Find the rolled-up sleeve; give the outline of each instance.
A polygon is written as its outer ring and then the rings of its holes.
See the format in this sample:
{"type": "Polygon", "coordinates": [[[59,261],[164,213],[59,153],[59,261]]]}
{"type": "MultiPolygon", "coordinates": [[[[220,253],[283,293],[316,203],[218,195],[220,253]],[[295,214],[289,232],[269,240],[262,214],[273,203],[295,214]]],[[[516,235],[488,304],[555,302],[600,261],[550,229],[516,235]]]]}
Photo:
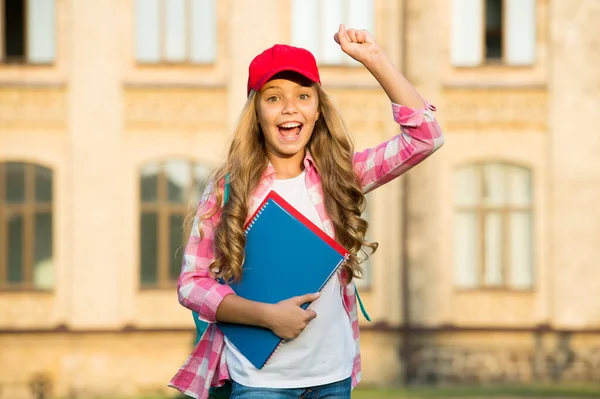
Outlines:
{"type": "Polygon", "coordinates": [[[399,125],[400,133],[389,140],[371,148],[358,152],[354,156],[354,169],[365,194],[398,177],[428,157],[444,144],[444,137],[440,127],[434,116],[435,107],[427,102],[423,109],[414,109],[392,103],[393,118],[399,125]]]}

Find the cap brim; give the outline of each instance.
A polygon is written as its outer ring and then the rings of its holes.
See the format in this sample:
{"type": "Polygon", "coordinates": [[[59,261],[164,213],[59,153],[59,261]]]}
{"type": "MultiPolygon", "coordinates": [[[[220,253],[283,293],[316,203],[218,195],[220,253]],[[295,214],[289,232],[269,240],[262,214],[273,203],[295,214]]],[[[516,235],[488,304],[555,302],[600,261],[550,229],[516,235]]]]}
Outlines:
{"type": "Polygon", "coordinates": [[[320,83],[319,77],[298,68],[292,67],[280,67],[272,70],[268,73],[261,77],[261,79],[256,82],[251,88],[256,91],[258,91],[271,79],[276,75],[282,72],[290,71],[297,73],[315,83],[320,83]]]}

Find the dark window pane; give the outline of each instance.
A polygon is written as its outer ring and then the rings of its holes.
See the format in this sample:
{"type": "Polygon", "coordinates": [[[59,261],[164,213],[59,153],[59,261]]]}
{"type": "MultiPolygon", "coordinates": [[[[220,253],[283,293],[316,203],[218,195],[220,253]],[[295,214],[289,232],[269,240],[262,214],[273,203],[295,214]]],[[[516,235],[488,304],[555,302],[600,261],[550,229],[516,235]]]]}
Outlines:
{"type": "Polygon", "coordinates": [[[156,202],[158,198],[158,177],[160,168],[158,164],[150,164],[143,168],[141,175],[140,185],[141,201],[144,202],[156,202]]]}
{"type": "Polygon", "coordinates": [[[52,223],[52,215],[48,213],[38,213],[35,217],[35,262],[33,270],[33,287],[49,289],[53,287],[54,280],[53,269],[53,246],[52,223]]]}
{"type": "Polygon", "coordinates": [[[25,0],[8,0],[4,2],[4,16],[3,20],[4,30],[3,34],[4,40],[4,46],[6,58],[9,62],[12,61],[22,62],[24,60],[25,52],[25,27],[24,23],[25,7],[25,0]]]}
{"type": "Polygon", "coordinates": [[[502,40],[503,36],[502,29],[502,4],[503,0],[486,0],[486,58],[491,59],[497,59],[502,57],[502,40]]]}
{"type": "Polygon", "coordinates": [[[168,201],[175,203],[186,203],[188,200],[188,192],[191,182],[191,168],[189,163],[185,161],[171,161],[166,163],[163,170],[167,179],[168,195],[168,201]]]}
{"type": "Polygon", "coordinates": [[[21,163],[7,163],[6,166],[7,179],[6,180],[6,192],[7,202],[17,203],[21,203],[25,201],[25,164],[21,163]]]}
{"type": "Polygon", "coordinates": [[[157,214],[153,213],[142,213],[141,220],[141,273],[140,277],[142,285],[145,284],[156,284],[158,280],[157,255],[157,225],[158,221],[157,214]]]}
{"type": "Polygon", "coordinates": [[[46,167],[35,166],[35,197],[36,201],[41,202],[52,202],[52,171],[46,167]]]}
{"type": "Polygon", "coordinates": [[[183,258],[184,247],[183,226],[185,215],[178,214],[170,216],[170,272],[169,271],[170,280],[176,281],[180,274],[183,258]]]}
{"type": "Polygon", "coordinates": [[[9,217],[8,224],[8,255],[7,260],[8,264],[7,281],[10,283],[18,283],[23,281],[23,248],[24,244],[23,239],[23,215],[13,215],[9,217]]]}

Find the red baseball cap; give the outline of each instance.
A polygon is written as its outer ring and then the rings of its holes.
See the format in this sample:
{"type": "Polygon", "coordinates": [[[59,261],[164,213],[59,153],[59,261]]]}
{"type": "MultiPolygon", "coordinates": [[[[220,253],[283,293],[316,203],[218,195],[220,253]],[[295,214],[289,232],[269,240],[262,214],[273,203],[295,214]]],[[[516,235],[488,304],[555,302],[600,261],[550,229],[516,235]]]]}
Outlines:
{"type": "Polygon", "coordinates": [[[249,69],[249,75],[247,87],[247,94],[249,94],[251,89],[259,91],[266,82],[278,73],[285,71],[292,71],[302,75],[311,81],[320,84],[320,76],[315,58],[311,52],[305,49],[281,44],[277,44],[272,47],[264,51],[255,57],[250,64],[249,69]]]}

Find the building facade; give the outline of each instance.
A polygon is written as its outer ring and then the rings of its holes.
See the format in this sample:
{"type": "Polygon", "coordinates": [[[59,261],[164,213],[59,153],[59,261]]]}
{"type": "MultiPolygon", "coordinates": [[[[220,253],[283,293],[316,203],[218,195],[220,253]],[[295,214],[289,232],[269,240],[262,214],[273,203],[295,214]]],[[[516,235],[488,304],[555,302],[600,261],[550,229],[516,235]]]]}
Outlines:
{"type": "Polygon", "coordinates": [[[437,116],[446,135],[445,147],[401,178],[369,195],[370,238],[381,243],[378,252],[365,264],[366,276],[359,289],[373,322],[361,320],[364,384],[557,380],[591,381],[600,379],[600,270],[597,238],[600,234],[600,76],[595,67],[600,64],[600,4],[594,0],[319,0],[105,0],[97,3],[84,0],[0,0],[0,374],[1,397],[31,397],[31,382],[55,396],[74,397],[167,393],[166,384],[190,352],[194,337],[191,314],[177,303],[175,284],[185,238],[181,228],[211,170],[223,160],[230,134],[244,104],[248,64],[255,54],[277,42],[307,46],[319,60],[324,88],[330,93],[354,135],[357,149],[373,145],[397,133],[388,99],[369,73],[338,51],[332,37],[339,22],[368,29],[426,99],[438,107],[437,116]]]}

